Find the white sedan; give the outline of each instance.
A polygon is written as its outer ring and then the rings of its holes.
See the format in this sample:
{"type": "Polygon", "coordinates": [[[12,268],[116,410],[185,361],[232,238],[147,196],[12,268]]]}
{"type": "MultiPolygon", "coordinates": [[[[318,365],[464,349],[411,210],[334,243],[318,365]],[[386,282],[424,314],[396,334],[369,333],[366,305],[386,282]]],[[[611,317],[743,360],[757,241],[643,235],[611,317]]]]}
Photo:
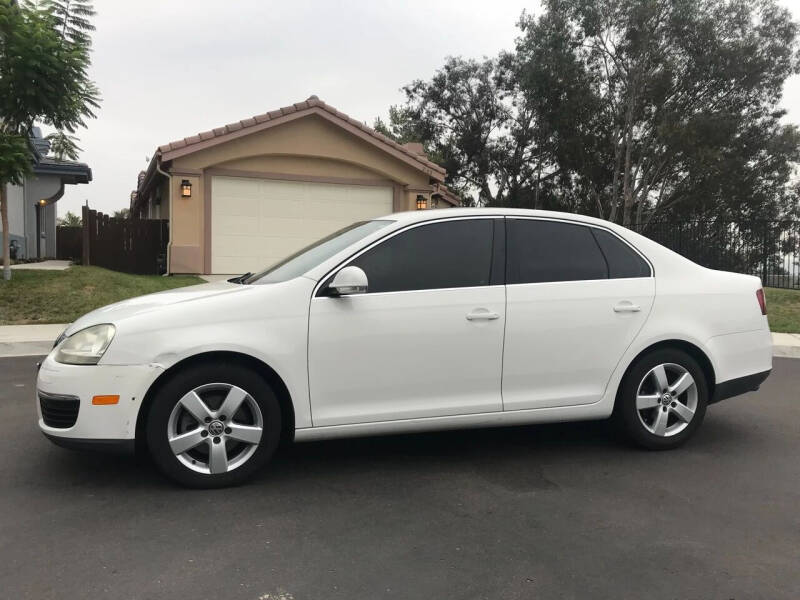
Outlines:
{"type": "Polygon", "coordinates": [[[601,220],[571,214],[507,209],[451,209],[400,213],[347,227],[260,273],[131,299],[93,311],[70,325],[41,365],[36,384],[40,427],[46,436],[63,447],[145,448],[165,475],[187,486],[214,487],[240,483],[266,464],[281,440],[306,440],[444,429],[614,418],[631,440],[648,449],[673,449],[696,432],[710,403],[758,388],[772,369],[772,351],[763,292],[758,277],[708,270],[629,230],[601,220]]]}

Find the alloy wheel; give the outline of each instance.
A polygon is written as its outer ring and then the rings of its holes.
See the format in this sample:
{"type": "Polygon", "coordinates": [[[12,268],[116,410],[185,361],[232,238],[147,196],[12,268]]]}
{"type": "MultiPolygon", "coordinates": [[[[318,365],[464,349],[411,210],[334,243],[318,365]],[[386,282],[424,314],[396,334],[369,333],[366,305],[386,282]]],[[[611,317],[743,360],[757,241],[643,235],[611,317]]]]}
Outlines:
{"type": "Polygon", "coordinates": [[[646,373],[638,386],[636,398],[636,409],[641,424],[651,433],[660,437],[671,437],[683,431],[694,419],[698,404],[698,390],[696,382],[688,370],[679,364],[671,363],[664,363],[656,366],[646,373]]]}
{"type": "Polygon", "coordinates": [[[261,410],[251,395],[242,388],[227,383],[211,383],[196,387],[187,393],[177,402],[170,415],[167,426],[167,435],[170,448],[179,461],[193,471],[206,474],[216,474],[228,472],[241,466],[251,458],[257,449],[262,437],[264,424],[261,410]]]}

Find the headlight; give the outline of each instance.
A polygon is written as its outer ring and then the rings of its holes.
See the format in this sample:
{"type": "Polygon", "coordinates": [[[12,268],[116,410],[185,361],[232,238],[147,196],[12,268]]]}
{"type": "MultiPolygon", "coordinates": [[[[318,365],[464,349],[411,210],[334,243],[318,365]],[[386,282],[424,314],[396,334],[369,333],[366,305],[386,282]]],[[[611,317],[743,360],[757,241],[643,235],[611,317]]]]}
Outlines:
{"type": "Polygon", "coordinates": [[[81,330],[66,338],[57,349],[54,359],[58,362],[67,364],[88,365],[97,364],[111,342],[115,334],[115,327],[110,324],[101,324],[81,330]]]}
{"type": "Polygon", "coordinates": [[[54,348],[60,344],[65,338],[66,340],[66,329],[58,336],[53,345],[53,349],[54,348]]]}

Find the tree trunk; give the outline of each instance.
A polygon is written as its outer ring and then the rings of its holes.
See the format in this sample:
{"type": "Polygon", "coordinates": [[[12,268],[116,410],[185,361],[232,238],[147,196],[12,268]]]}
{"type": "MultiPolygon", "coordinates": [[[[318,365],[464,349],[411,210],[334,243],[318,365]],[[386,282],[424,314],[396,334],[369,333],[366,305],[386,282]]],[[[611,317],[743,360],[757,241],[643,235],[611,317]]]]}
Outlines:
{"type": "Polygon", "coordinates": [[[636,217],[635,224],[637,232],[641,232],[641,229],[643,212],[647,198],[649,197],[649,193],[650,189],[648,185],[644,185],[644,189],[639,195],[637,202],[636,217]]]}
{"type": "Polygon", "coordinates": [[[625,160],[623,182],[623,226],[628,227],[631,222],[631,215],[633,203],[633,184],[631,174],[632,165],[631,163],[634,110],[637,82],[637,76],[635,72],[631,80],[627,103],[625,119],[625,160]]]}
{"type": "Polygon", "coordinates": [[[625,152],[625,159],[623,181],[623,227],[629,227],[631,220],[631,212],[633,201],[631,175],[632,131],[632,124],[628,124],[625,143],[626,147],[625,152]]]}
{"type": "Polygon", "coordinates": [[[615,130],[614,140],[615,144],[614,157],[614,170],[612,183],[611,206],[608,220],[612,222],[616,222],[618,207],[617,195],[618,191],[619,172],[621,167],[621,160],[623,139],[620,133],[620,140],[617,142],[617,135],[615,130]]]}
{"type": "Polygon", "coordinates": [[[6,184],[2,183],[0,186],[0,221],[2,224],[2,241],[3,263],[3,279],[7,281],[11,279],[10,258],[10,239],[8,219],[6,184]]]}

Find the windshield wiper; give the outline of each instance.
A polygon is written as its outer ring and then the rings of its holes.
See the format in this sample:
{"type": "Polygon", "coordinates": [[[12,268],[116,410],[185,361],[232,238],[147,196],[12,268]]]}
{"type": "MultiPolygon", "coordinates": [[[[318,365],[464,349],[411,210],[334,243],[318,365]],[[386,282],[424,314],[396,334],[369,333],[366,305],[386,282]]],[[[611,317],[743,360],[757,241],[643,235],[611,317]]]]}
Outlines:
{"type": "Polygon", "coordinates": [[[228,282],[240,284],[245,284],[245,282],[249,277],[253,275],[253,273],[252,272],[248,272],[242,275],[238,276],[237,276],[227,280],[228,282]]]}

